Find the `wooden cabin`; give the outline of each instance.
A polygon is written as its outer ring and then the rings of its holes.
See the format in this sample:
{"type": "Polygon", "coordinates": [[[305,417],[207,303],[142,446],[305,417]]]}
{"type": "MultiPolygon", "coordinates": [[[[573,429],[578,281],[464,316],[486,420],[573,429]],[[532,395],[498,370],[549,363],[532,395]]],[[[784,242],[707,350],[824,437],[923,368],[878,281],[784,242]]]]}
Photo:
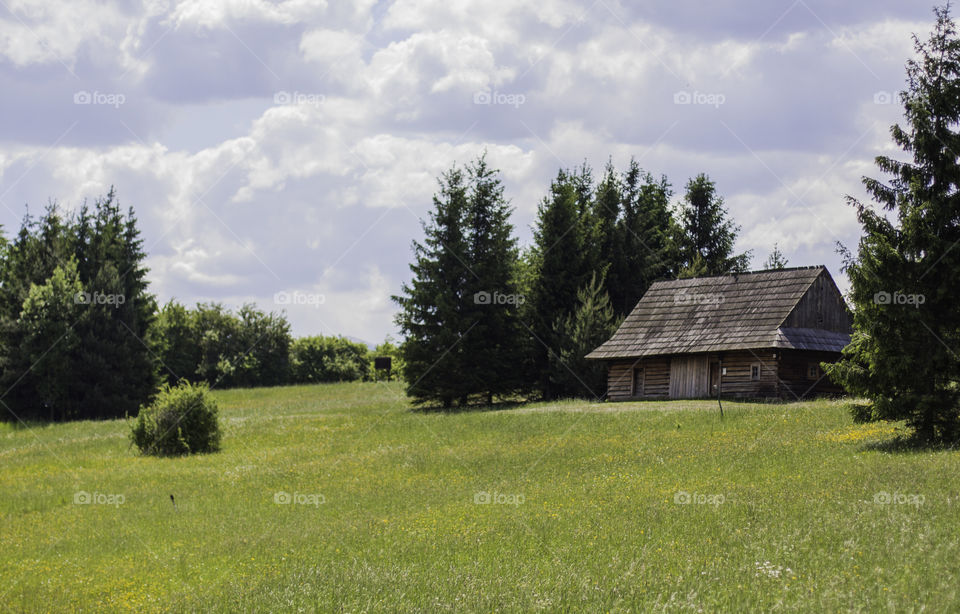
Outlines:
{"type": "Polygon", "coordinates": [[[841,389],[826,378],[820,363],[836,361],[851,338],[851,315],[837,286],[824,265],[657,282],[652,285],[610,339],[586,356],[608,363],[608,400],[704,398],[711,397],[803,399],[815,395],[841,393],[841,389]]]}

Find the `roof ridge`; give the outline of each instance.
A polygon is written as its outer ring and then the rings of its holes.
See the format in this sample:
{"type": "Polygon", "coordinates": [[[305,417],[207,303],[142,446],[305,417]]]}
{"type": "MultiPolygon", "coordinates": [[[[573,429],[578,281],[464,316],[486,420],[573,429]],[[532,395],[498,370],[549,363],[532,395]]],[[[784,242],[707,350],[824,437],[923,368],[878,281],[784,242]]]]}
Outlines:
{"type": "Polygon", "coordinates": [[[826,269],[826,265],[811,265],[788,267],[777,269],[764,269],[734,273],[729,273],[718,275],[703,275],[684,278],[662,279],[657,281],[663,282],[676,281],[683,281],[695,279],[702,279],[736,277],[747,275],[752,275],[766,273],[778,273],[790,271],[807,270],[822,269],[826,269]]]}

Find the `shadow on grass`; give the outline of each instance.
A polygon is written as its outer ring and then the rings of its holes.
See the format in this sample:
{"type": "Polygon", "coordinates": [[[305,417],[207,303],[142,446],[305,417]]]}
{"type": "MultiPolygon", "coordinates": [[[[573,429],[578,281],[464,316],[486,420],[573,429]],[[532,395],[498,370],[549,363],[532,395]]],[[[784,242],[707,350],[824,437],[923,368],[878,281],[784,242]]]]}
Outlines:
{"type": "Polygon", "coordinates": [[[877,452],[907,454],[916,453],[958,451],[958,443],[953,443],[949,444],[929,441],[914,434],[902,434],[887,440],[868,443],[861,447],[861,451],[872,451],[877,452]]]}
{"type": "Polygon", "coordinates": [[[434,405],[426,404],[412,407],[411,410],[416,413],[437,415],[441,414],[450,415],[468,413],[474,413],[509,410],[526,406],[539,401],[531,399],[525,399],[521,400],[513,400],[496,402],[492,404],[482,403],[471,403],[445,408],[439,405],[434,405]]]}

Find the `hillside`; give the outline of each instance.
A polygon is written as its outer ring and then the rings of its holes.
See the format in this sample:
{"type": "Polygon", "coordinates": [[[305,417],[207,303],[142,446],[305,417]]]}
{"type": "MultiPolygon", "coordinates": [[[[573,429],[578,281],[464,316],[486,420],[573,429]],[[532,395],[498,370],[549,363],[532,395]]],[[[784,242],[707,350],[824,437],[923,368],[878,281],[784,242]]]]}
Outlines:
{"type": "Polygon", "coordinates": [[[0,424],[0,609],[18,611],[496,611],[776,611],[949,611],[957,608],[959,452],[889,452],[880,444],[894,437],[894,427],[855,426],[838,401],[775,405],[726,403],[724,421],[710,402],[594,404],[569,401],[482,412],[437,415],[411,412],[398,384],[368,383],[216,392],[225,429],[222,453],[181,459],[141,458],[130,448],[124,421],[84,422],[26,428],[0,424]]]}

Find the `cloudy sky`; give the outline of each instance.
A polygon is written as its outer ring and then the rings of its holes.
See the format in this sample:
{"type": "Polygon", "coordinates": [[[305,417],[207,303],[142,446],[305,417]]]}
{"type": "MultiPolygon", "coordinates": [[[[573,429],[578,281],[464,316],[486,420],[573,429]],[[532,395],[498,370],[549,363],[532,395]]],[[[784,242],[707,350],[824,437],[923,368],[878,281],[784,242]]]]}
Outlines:
{"type": "Polygon", "coordinates": [[[1,0],[0,7],[0,220],[7,235],[14,233],[27,207],[38,213],[51,198],[70,209],[116,186],[122,206],[135,206],[149,254],[152,288],[161,300],[255,302],[269,310],[286,308],[296,334],[345,334],[376,342],[394,331],[391,296],[407,278],[411,239],[418,238],[440,171],[484,151],[502,171],[520,240],[528,243],[536,208],[557,169],[586,161],[600,169],[609,157],[622,168],[633,155],[653,174],[667,174],[678,194],[689,176],[708,172],[743,230],[738,248],[754,250],[757,269],[777,241],[793,265],[825,263],[844,288],[834,244],[854,246],[860,233],[843,195],[861,195],[860,176],[875,175],[873,156],[891,151],[888,128],[901,117],[894,94],[904,86],[904,61],[912,55],[911,32],[925,37],[934,20],[926,2],[805,0],[651,0],[639,8],[628,2],[545,0],[527,4],[500,0],[400,0],[389,2],[318,0],[1,0]],[[277,293],[298,303],[278,306],[277,293]]]}

